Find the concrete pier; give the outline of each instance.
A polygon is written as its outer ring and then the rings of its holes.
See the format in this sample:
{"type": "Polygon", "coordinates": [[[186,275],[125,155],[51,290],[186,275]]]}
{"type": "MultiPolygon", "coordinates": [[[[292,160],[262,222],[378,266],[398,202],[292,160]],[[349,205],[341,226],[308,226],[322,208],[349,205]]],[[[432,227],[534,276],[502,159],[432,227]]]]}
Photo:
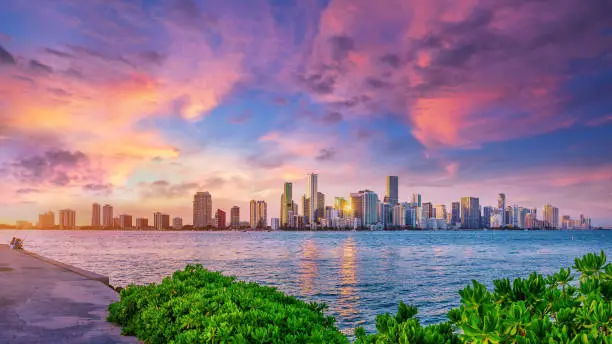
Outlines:
{"type": "Polygon", "coordinates": [[[0,245],[0,343],[26,344],[31,343],[91,343],[96,344],[109,343],[139,343],[135,337],[121,336],[119,327],[106,321],[108,304],[119,300],[119,295],[108,286],[108,278],[97,274],[39,256],[30,252],[12,250],[6,245],[0,245]]]}

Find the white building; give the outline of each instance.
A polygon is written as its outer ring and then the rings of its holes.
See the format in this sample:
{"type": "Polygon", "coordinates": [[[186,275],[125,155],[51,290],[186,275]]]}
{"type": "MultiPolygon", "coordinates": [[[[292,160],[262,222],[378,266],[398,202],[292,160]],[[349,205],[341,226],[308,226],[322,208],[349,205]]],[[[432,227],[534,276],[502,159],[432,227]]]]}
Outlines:
{"type": "Polygon", "coordinates": [[[308,222],[313,229],[316,228],[316,211],[318,204],[318,175],[313,173],[307,175],[307,183],[306,196],[309,200],[309,207],[308,222]]]}
{"type": "Polygon", "coordinates": [[[74,210],[68,209],[64,209],[59,211],[59,223],[60,229],[74,229],[76,226],[76,211],[74,210]]]}
{"type": "Polygon", "coordinates": [[[278,230],[280,226],[280,219],[278,218],[271,218],[271,226],[272,230],[278,230]]]}

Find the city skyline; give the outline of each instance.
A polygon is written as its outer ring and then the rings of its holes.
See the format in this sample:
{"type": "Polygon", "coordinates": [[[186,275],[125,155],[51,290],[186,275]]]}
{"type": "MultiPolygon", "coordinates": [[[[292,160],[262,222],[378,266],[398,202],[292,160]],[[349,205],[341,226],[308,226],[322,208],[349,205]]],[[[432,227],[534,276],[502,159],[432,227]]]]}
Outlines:
{"type": "MultiPolygon", "coordinates": [[[[480,204],[496,206],[498,192],[507,194],[506,204],[534,208],[550,203],[571,214],[589,214],[595,224],[612,225],[612,99],[612,61],[608,49],[612,42],[608,17],[612,4],[600,0],[589,6],[575,6],[575,1],[431,1],[427,2],[326,0],[309,2],[263,0],[252,6],[233,1],[165,0],[79,2],[60,0],[51,9],[44,0],[8,1],[0,12],[0,168],[0,224],[35,219],[35,213],[66,208],[77,210],[77,223],[87,223],[92,203],[112,204],[119,214],[147,215],[158,210],[192,222],[193,215],[185,203],[198,190],[216,195],[214,208],[228,211],[235,205],[247,210],[251,199],[267,201],[269,218],[281,218],[279,185],[293,181],[292,200],[298,204],[306,192],[305,173],[320,174],[317,186],[330,205],[334,196],[350,197],[350,193],[367,188],[385,197],[385,175],[398,176],[400,200],[417,191],[435,204],[449,205],[465,196],[480,196],[480,204]]],[[[314,193],[310,209],[320,207],[314,193]]]]}
{"type": "MultiPolygon", "coordinates": [[[[506,207],[506,193],[497,193],[497,206],[481,205],[479,197],[467,196],[461,197],[459,202],[454,201],[448,204],[451,211],[447,212],[447,204],[429,201],[423,202],[422,193],[413,193],[404,199],[400,198],[396,186],[399,181],[398,176],[385,176],[385,195],[382,200],[375,191],[365,189],[349,194],[348,202],[341,196],[329,197],[331,204],[325,203],[325,194],[317,190],[318,174],[311,173],[306,175],[307,191],[302,197],[302,214],[298,211],[299,205],[291,200],[291,210],[287,211],[287,220],[284,224],[281,219],[288,203],[285,195],[292,195],[294,182],[283,183],[280,201],[281,218],[268,216],[268,203],[264,200],[250,200],[249,205],[249,221],[241,222],[239,206],[232,206],[229,227],[226,218],[226,210],[216,209],[214,216],[210,216],[213,206],[213,196],[207,191],[199,191],[194,194],[192,203],[193,227],[198,228],[212,227],[217,228],[237,227],[238,223],[248,223],[251,228],[264,228],[270,225],[275,229],[282,228],[297,228],[298,218],[304,224],[304,228],[316,229],[331,225],[332,217],[334,222],[341,218],[348,218],[351,222],[342,222],[342,226],[353,227],[353,223],[361,227],[380,226],[385,229],[389,226],[410,226],[423,229],[444,229],[458,226],[462,228],[495,228],[509,226],[516,228],[546,228],[565,229],[573,227],[595,226],[590,217],[580,214],[578,220],[567,212],[560,213],[559,208],[547,202],[538,213],[537,207],[529,208],[515,203],[506,207]],[[317,195],[317,207],[313,208],[309,196],[313,193],[317,195]],[[539,219],[537,213],[542,214],[539,219]]],[[[99,226],[100,204],[92,203],[90,227],[111,228],[139,228],[147,226],[132,225],[132,214],[125,214],[113,218],[113,206],[106,203],[103,208],[103,226],[99,226]]],[[[154,229],[182,228],[183,223],[182,217],[175,217],[170,221],[171,216],[158,211],[153,214],[154,229]],[[167,227],[160,227],[157,215],[167,217],[167,227]]],[[[71,209],[58,210],[60,218],[58,224],[62,228],[74,228],[79,225],[75,219],[75,211],[71,209]],[[71,215],[70,225],[65,225],[66,211],[71,215]]],[[[48,222],[46,214],[50,214],[53,223],[53,212],[39,214],[39,224],[48,222]]],[[[18,228],[32,221],[16,220],[18,228]]],[[[138,217],[136,223],[143,218],[138,217]]]]}

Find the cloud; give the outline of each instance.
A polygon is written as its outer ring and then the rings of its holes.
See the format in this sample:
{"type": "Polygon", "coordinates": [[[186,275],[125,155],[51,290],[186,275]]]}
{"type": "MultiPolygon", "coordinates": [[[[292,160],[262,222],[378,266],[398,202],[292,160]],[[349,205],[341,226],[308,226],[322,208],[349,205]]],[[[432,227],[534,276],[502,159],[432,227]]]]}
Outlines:
{"type": "Polygon", "coordinates": [[[151,183],[142,183],[139,185],[141,197],[145,199],[154,198],[178,198],[186,196],[200,188],[199,184],[193,182],[189,182],[173,184],[165,180],[158,180],[151,183]]]}
{"type": "Polygon", "coordinates": [[[49,184],[53,186],[67,186],[73,182],[77,182],[88,178],[89,170],[88,172],[89,159],[85,154],[79,151],[54,150],[50,150],[41,155],[32,156],[19,159],[11,164],[12,174],[21,182],[27,184],[49,184]]]}
{"type": "Polygon", "coordinates": [[[321,149],[319,153],[320,154],[316,156],[316,160],[319,161],[325,161],[333,159],[336,153],[334,149],[332,148],[328,148],[330,149],[321,149]]]}
{"type": "Polygon", "coordinates": [[[48,74],[53,73],[53,69],[51,67],[41,63],[35,60],[30,60],[29,65],[30,69],[34,71],[35,72],[46,73],[48,74]]]}
{"type": "Polygon", "coordinates": [[[90,183],[91,184],[86,184],[82,187],[84,191],[88,191],[97,194],[109,195],[112,193],[113,189],[113,185],[109,183],[102,184],[98,184],[90,183]]]}
{"type": "Polygon", "coordinates": [[[14,191],[18,194],[27,194],[36,193],[40,192],[40,189],[34,188],[21,188],[14,191]]]}
{"type": "Polygon", "coordinates": [[[232,124],[243,124],[248,122],[252,117],[252,112],[249,110],[245,110],[247,111],[243,111],[241,114],[228,118],[228,122],[232,124]]]}
{"type": "Polygon", "coordinates": [[[322,119],[322,122],[326,124],[335,124],[341,122],[343,119],[343,117],[341,113],[337,112],[330,112],[326,114],[325,114],[322,119]]]}
{"type": "Polygon", "coordinates": [[[12,54],[8,52],[5,48],[0,45],[0,65],[4,64],[7,65],[12,65],[16,64],[15,59],[12,54]]]}

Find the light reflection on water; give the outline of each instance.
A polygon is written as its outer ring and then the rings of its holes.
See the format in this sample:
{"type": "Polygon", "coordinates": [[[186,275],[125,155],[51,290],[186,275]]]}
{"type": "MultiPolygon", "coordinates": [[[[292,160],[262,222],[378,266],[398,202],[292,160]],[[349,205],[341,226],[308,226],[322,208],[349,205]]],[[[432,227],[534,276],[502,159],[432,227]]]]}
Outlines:
{"type": "MultiPolygon", "coordinates": [[[[307,301],[325,302],[329,305],[328,313],[336,317],[340,327],[349,334],[355,326],[364,325],[367,330],[373,330],[376,313],[395,312],[400,300],[418,307],[421,320],[426,323],[443,320],[447,311],[459,303],[458,291],[475,278],[490,287],[495,278],[525,276],[535,270],[545,273],[557,272],[560,267],[571,266],[575,257],[602,249],[612,253],[612,231],[578,231],[556,232],[535,231],[501,232],[496,231],[476,232],[305,232],[175,232],[65,231],[22,231],[17,234],[24,239],[27,249],[58,260],[109,276],[113,285],[157,282],[189,263],[200,263],[210,270],[218,270],[245,280],[273,286],[307,301]]],[[[0,231],[0,242],[8,242],[16,231],[0,231]]]]}

